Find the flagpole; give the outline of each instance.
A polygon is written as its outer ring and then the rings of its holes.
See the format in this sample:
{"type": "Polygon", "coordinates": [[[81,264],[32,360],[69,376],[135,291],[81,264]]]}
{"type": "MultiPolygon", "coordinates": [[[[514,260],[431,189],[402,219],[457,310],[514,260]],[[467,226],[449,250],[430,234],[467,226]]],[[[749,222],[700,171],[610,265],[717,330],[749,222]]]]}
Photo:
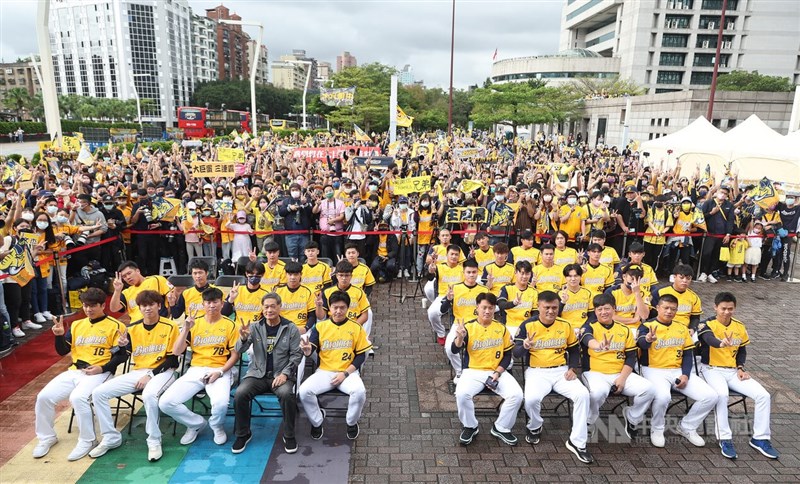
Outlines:
{"type": "Polygon", "coordinates": [[[451,44],[450,67],[449,101],[448,122],[448,136],[452,135],[453,115],[453,77],[454,55],[454,39],[455,17],[455,0],[452,0],[452,12],[451,35],[451,44]]]}
{"type": "Polygon", "coordinates": [[[396,140],[397,132],[397,84],[398,80],[397,75],[392,75],[391,78],[389,115],[390,113],[390,125],[389,129],[390,143],[394,143],[396,140]]]}

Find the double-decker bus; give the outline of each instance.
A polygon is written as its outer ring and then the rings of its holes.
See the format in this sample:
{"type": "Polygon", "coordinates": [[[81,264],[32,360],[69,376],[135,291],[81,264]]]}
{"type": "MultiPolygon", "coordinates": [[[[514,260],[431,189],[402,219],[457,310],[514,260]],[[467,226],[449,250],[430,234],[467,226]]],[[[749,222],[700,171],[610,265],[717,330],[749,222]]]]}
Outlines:
{"type": "Polygon", "coordinates": [[[178,128],[184,131],[184,139],[196,139],[214,136],[214,131],[207,126],[208,116],[209,109],[202,107],[178,107],[177,112],[178,124],[178,128]]]}
{"type": "MultiPolygon", "coordinates": [[[[178,123],[178,128],[183,129],[185,139],[194,139],[228,134],[234,130],[241,132],[248,131],[252,129],[250,112],[234,110],[213,110],[203,107],[179,107],[177,111],[178,123]]],[[[266,123],[267,115],[259,115],[259,122],[266,123]]]]}

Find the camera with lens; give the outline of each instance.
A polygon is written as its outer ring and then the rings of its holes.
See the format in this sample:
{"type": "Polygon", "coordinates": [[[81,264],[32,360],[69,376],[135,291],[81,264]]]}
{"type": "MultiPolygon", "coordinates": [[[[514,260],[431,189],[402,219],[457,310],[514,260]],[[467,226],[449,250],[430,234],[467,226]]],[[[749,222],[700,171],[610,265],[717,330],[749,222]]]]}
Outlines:
{"type": "MultiPolygon", "coordinates": [[[[172,232],[166,236],[166,239],[168,243],[172,243],[174,240],[175,236],[172,232]]],[[[169,230],[172,231],[177,231],[178,227],[174,224],[169,226],[169,230]]]]}
{"type": "Polygon", "coordinates": [[[78,246],[82,246],[86,244],[87,242],[87,238],[85,234],[81,232],[74,240],[75,245],[78,246]]]}
{"type": "Polygon", "coordinates": [[[76,246],[76,242],[73,240],[71,236],[67,235],[65,235],[63,239],[66,248],[68,249],[72,248],[76,246]]]}

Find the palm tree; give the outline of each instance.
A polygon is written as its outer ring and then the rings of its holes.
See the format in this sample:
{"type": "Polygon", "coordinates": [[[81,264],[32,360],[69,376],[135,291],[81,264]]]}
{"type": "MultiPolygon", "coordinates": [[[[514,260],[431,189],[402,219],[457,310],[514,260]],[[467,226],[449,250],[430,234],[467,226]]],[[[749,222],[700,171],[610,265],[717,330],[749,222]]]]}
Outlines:
{"type": "Polygon", "coordinates": [[[26,88],[16,87],[6,91],[2,101],[5,106],[15,111],[17,115],[18,120],[22,121],[22,112],[30,103],[31,97],[26,88]]]}

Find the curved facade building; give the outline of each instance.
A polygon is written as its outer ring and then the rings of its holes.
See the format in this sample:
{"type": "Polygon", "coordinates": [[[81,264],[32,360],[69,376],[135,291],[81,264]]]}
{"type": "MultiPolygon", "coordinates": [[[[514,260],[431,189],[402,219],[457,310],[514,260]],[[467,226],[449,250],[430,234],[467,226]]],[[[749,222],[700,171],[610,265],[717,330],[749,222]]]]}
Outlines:
{"type": "Polygon", "coordinates": [[[604,57],[597,53],[586,49],[571,49],[552,55],[521,57],[500,60],[493,63],[491,74],[492,83],[517,82],[522,82],[532,79],[539,79],[547,81],[550,86],[557,86],[569,83],[578,78],[612,78],[619,75],[619,59],[614,57],[604,57]]]}

